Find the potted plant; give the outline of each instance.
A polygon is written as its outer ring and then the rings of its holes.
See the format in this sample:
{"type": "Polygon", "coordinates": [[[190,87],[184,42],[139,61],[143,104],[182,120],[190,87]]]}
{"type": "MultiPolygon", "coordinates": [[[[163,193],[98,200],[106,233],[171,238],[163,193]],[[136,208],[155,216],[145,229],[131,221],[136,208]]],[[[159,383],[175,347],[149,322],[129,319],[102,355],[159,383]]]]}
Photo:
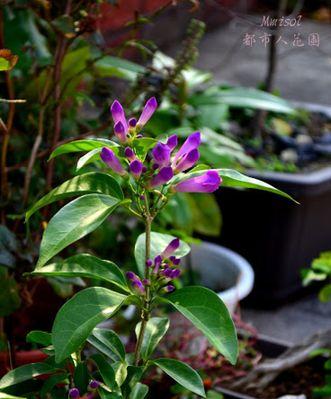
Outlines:
{"type": "Polygon", "coordinates": [[[239,302],[249,295],[253,288],[254,280],[254,272],[252,268],[245,259],[236,253],[224,247],[204,241],[199,244],[192,245],[190,254],[186,258],[189,272],[195,273],[194,279],[198,280],[205,286],[217,292],[219,296],[227,306],[231,314],[233,314],[239,302]]]}
{"type": "Polygon", "coordinates": [[[289,198],[286,194],[260,181],[254,181],[235,171],[212,170],[195,166],[199,158],[200,132],[193,133],[178,149],[177,136],[173,134],[164,142],[142,136],[142,130],[158,105],[154,97],[147,101],[139,119],[132,118],[128,120],[120,103],[116,100],[111,107],[117,141],[92,139],[85,141],[83,146],[76,142],[64,144],[53,151],[52,157],[78,151],[90,151],[92,147],[99,153],[104,166],[104,172],[94,172],[78,175],[53,190],[34,204],[26,215],[28,219],[39,209],[56,201],[76,197],[60,209],[50,220],[43,234],[38,261],[33,276],[89,277],[107,283],[110,288],[95,286],[81,290],[63,305],[56,316],[51,333],[36,331],[29,333],[29,340],[44,347],[48,357],[45,361],[22,366],[6,374],[0,381],[0,391],[5,398],[14,395],[46,395],[75,398],[82,396],[109,398],[145,398],[150,388],[141,381],[148,370],[157,368],[168,375],[181,385],[199,396],[205,396],[203,383],[198,373],[184,363],[172,358],[153,358],[152,354],[169,327],[168,317],[158,317],[155,313],[157,309],[171,306],[181,313],[203,333],[214,347],[234,364],[237,357],[237,340],[234,326],[226,306],[214,292],[204,287],[184,287],[176,290],[173,281],[180,275],[179,260],[189,252],[189,246],[175,237],[152,231],[153,220],[165,205],[173,192],[214,192],[222,184],[242,185],[271,191],[289,198]],[[125,277],[120,268],[110,261],[101,259],[87,253],[79,253],[64,260],[54,257],[67,247],[96,229],[120,206],[145,223],[145,233],[139,236],[134,249],[137,270],[128,272],[125,277]],[[127,354],[119,337],[113,331],[96,327],[99,323],[114,316],[123,307],[132,303],[137,309],[140,320],[135,329],[137,337],[134,351],[127,354]],[[85,351],[87,341],[97,352],[85,351]]]}

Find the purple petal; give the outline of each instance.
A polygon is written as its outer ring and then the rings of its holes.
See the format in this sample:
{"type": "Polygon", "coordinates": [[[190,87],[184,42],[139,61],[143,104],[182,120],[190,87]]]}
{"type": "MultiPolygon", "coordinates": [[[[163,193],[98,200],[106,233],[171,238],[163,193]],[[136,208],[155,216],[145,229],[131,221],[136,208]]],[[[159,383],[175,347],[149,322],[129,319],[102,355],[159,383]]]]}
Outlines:
{"type": "Polygon", "coordinates": [[[173,264],[174,265],[176,266],[180,264],[181,260],[178,258],[175,257],[177,256],[170,256],[169,259],[173,264]]]}
{"type": "Polygon", "coordinates": [[[125,142],[126,140],[126,132],[123,123],[120,121],[118,121],[114,126],[114,132],[116,136],[121,142],[125,142]]]}
{"type": "Polygon", "coordinates": [[[219,176],[217,171],[213,170],[210,170],[205,173],[197,177],[190,178],[179,183],[174,187],[175,191],[180,192],[189,192],[206,193],[210,193],[216,191],[219,187],[221,183],[221,179],[219,176]]]}
{"type": "Polygon", "coordinates": [[[80,397],[80,393],[78,389],[77,388],[73,388],[69,390],[69,397],[72,398],[78,398],[80,397]]]}
{"type": "Polygon", "coordinates": [[[154,268],[154,273],[157,274],[162,263],[162,257],[159,255],[155,257],[154,262],[155,267],[154,268]]]}
{"type": "Polygon", "coordinates": [[[129,147],[126,147],[124,153],[126,157],[130,160],[133,160],[135,158],[135,154],[133,150],[129,147]]]}
{"type": "Polygon", "coordinates": [[[178,269],[173,269],[171,274],[171,278],[174,279],[179,277],[181,273],[182,272],[178,269]]]}
{"type": "Polygon", "coordinates": [[[112,104],[110,109],[114,123],[115,125],[117,122],[121,122],[124,128],[125,132],[129,131],[128,130],[128,125],[126,119],[124,110],[122,106],[117,99],[112,104]]]}
{"type": "Polygon", "coordinates": [[[138,125],[143,126],[146,124],[151,117],[155,111],[158,105],[155,97],[151,97],[146,103],[143,110],[141,115],[137,123],[138,125]]]}
{"type": "Polygon", "coordinates": [[[130,163],[130,170],[132,174],[136,177],[140,177],[141,173],[142,173],[143,169],[144,166],[142,162],[136,159],[130,163]]]}
{"type": "Polygon", "coordinates": [[[146,261],[146,265],[147,267],[151,267],[153,265],[153,261],[151,259],[147,259],[146,261]]]}
{"type": "Polygon", "coordinates": [[[165,292],[169,293],[174,291],[175,289],[176,288],[172,285],[166,285],[168,286],[164,287],[165,292]]]}
{"type": "Polygon", "coordinates": [[[180,244],[180,240],[178,238],[174,238],[176,239],[173,239],[162,253],[162,257],[165,259],[169,258],[170,254],[171,255],[179,248],[180,244]]]}
{"type": "Polygon", "coordinates": [[[189,136],[176,154],[174,158],[175,163],[179,158],[180,158],[191,151],[198,148],[201,142],[201,136],[200,132],[195,132],[189,136]]]}
{"type": "Polygon", "coordinates": [[[169,147],[165,144],[158,142],[154,147],[152,150],[152,156],[156,165],[158,165],[158,167],[166,166],[169,164],[170,160],[171,151],[169,147]]]}
{"type": "Polygon", "coordinates": [[[133,280],[135,277],[135,273],[131,271],[129,271],[126,273],[126,277],[130,280],[133,280]]]}
{"type": "Polygon", "coordinates": [[[130,118],[128,122],[130,127],[134,127],[133,128],[137,125],[137,121],[136,118],[130,118]]]}
{"type": "Polygon", "coordinates": [[[126,172],[122,165],[121,165],[120,161],[112,150],[106,147],[103,147],[100,155],[102,160],[115,172],[123,176],[126,172]]]}
{"type": "Polygon", "coordinates": [[[173,178],[173,171],[171,167],[170,166],[168,167],[164,167],[159,171],[157,175],[152,177],[151,184],[150,182],[151,187],[155,187],[166,183],[173,178]]]}
{"type": "Polygon", "coordinates": [[[100,386],[100,382],[96,380],[91,380],[89,384],[89,387],[92,389],[96,389],[100,386]]]}
{"type": "Polygon", "coordinates": [[[168,147],[172,150],[176,147],[178,143],[178,139],[177,135],[173,135],[169,137],[166,144],[167,144],[168,147]]]}
{"type": "Polygon", "coordinates": [[[200,155],[198,150],[197,149],[193,149],[195,150],[192,150],[181,158],[175,167],[175,171],[178,173],[186,170],[194,166],[199,159],[200,155]]]}

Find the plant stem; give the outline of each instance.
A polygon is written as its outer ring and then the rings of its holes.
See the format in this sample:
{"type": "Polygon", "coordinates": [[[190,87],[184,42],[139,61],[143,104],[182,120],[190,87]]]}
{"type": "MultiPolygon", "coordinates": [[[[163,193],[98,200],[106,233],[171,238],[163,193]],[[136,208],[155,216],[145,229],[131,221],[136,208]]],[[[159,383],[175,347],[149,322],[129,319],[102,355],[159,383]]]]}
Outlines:
{"type": "MultiPolygon", "coordinates": [[[[135,365],[138,366],[140,361],[140,354],[146,327],[147,322],[149,318],[150,314],[151,296],[150,287],[146,284],[146,293],[141,314],[141,325],[135,351],[135,365]]],[[[145,262],[150,258],[151,236],[151,227],[153,218],[152,217],[149,210],[149,205],[147,196],[145,193],[145,203],[146,207],[145,222],[145,262]]],[[[145,265],[145,278],[149,280],[150,274],[150,268],[145,265]]]]}

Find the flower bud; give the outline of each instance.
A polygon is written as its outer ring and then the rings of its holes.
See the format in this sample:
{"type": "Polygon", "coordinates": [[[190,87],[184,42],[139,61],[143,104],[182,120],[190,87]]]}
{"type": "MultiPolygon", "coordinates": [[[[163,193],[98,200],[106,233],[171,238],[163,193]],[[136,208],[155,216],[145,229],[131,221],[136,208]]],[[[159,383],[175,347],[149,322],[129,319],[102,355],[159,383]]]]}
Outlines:
{"type": "Polygon", "coordinates": [[[72,399],[78,398],[80,397],[80,393],[78,389],[76,388],[72,388],[70,389],[68,394],[69,398],[74,398],[72,399]]]}

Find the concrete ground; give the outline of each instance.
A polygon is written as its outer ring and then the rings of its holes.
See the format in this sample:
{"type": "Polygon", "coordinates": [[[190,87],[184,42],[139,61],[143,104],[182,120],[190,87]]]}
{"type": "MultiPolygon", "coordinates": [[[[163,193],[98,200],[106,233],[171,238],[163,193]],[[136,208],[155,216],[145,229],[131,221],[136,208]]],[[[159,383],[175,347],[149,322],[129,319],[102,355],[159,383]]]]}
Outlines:
{"type": "MultiPolygon", "coordinates": [[[[274,87],[280,91],[281,95],[288,99],[331,105],[331,24],[314,22],[309,20],[302,20],[300,26],[283,28],[280,33],[278,47],[278,61],[276,77],[274,87]]],[[[267,68],[267,49],[264,43],[268,40],[270,31],[266,28],[259,26],[262,20],[262,16],[248,16],[242,18],[236,17],[232,21],[205,35],[200,46],[200,56],[196,66],[200,68],[213,72],[214,76],[217,81],[246,86],[256,86],[264,79],[267,68]]]]}
{"type": "MultiPolygon", "coordinates": [[[[331,105],[331,25],[303,20],[301,27],[284,28],[278,45],[279,57],[275,86],[286,99],[331,105]],[[319,46],[309,44],[308,40],[312,40],[313,33],[319,33],[319,46]],[[296,33],[297,40],[293,43],[296,33]]],[[[207,34],[201,43],[199,60],[197,64],[199,68],[213,72],[215,79],[220,82],[229,82],[233,84],[247,86],[257,86],[263,79],[266,73],[267,50],[263,43],[264,34],[269,32],[264,28],[256,27],[262,21],[260,16],[250,16],[242,18],[236,18],[229,23],[207,34]],[[252,37],[247,35],[254,35],[252,46],[247,45],[252,37]],[[245,36],[247,40],[246,44],[242,41],[245,36]]],[[[261,333],[274,337],[292,344],[298,343],[317,331],[321,329],[331,328],[331,303],[321,305],[316,296],[313,295],[273,311],[266,311],[243,309],[243,319],[253,324],[261,333]]]]}

